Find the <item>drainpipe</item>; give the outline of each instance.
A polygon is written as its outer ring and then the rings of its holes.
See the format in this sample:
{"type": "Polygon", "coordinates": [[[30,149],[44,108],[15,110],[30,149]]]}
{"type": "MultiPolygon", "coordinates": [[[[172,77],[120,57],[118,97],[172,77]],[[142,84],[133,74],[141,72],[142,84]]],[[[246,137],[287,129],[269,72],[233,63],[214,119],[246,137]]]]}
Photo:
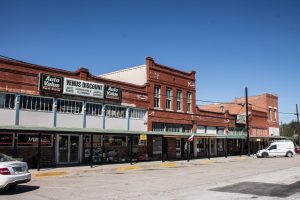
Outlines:
{"type": "Polygon", "coordinates": [[[56,127],[57,123],[57,100],[55,97],[53,100],[53,127],[56,127]]]}
{"type": "Polygon", "coordinates": [[[17,94],[15,100],[15,106],[16,110],[15,113],[15,125],[18,126],[19,124],[19,120],[20,106],[20,96],[21,95],[17,94]]]}

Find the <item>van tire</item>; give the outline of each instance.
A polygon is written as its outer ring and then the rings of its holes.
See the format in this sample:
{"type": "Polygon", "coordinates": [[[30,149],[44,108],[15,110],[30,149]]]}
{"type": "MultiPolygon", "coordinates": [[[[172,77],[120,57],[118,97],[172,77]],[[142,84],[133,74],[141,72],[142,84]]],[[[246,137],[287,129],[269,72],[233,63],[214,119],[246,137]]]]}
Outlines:
{"type": "Polygon", "coordinates": [[[262,155],[263,158],[267,158],[268,156],[268,155],[265,151],[262,155]]]}
{"type": "Polygon", "coordinates": [[[289,151],[290,152],[287,152],[286,156],[290,158],[293,156],[293,153],[289,151]]]}

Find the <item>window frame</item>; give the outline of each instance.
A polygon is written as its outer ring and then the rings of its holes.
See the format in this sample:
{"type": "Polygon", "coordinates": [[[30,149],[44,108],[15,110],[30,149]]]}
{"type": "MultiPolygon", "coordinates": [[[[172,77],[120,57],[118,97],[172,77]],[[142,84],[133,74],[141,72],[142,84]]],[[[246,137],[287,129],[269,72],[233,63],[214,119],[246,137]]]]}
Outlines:
{"type": "Polygon", "coordinates": [[[186,108],[188,113],[192,113],[192,93],[191,92],[187,92],[187,100],[186,105],[187,103],[187,108],[186,108]]]}
{"type": "Polygon", "coordinates": [[[182,92],[183,94],[182,90],[177,90],[176,95],[176,111],[178,112],[182,112],[183,111],[182,104],[182,92]]]}
{"type": "Polygon", "coordinates": [[[172,88],[167,87],[166,90],[166,110],[173,110],[173,109],[172,105],[173,106],[172,102],[173,98],[172,92],[173,92],[172,88]],[[168,106],[169,104],[169,108],[168,106]]]}
{"type": "Polygon", "coordinates": [[[161,87],[157,85],[155,85],[154,88],[154,108],[161,108],[161,87]]]}

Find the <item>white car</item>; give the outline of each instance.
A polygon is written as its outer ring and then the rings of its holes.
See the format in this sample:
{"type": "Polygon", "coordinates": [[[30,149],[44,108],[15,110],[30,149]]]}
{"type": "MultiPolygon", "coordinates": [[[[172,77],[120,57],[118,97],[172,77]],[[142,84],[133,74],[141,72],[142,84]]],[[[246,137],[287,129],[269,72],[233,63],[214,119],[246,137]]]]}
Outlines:
{"type": "Polygon", "coordinates": [[[264,157],[262,158],[271,157],[275,157],[282,156],[291,157],[295,155],[294,144],[292,141],[288,140],[277,140],[279,141],[272,142],[267,148],[260,150],[256,153],[257,157],[264,157]]]}
{"type": "Polygon", "coordinates": [[[18,161],[4,154],[0,153],[0,189],[11,189],[15,188],[18,184],[25,183],[29,182],[31,179],[31,174],[29,173],[27,163],[18,161]]]}

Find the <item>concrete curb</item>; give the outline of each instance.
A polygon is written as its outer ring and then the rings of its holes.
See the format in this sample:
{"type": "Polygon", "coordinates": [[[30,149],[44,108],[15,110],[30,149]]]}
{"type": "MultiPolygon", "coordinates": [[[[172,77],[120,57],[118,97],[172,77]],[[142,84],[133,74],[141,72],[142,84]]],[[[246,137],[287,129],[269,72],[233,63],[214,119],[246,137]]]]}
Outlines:
{"type": "Polygon", "coordinates": [[[219,157],[208,159],[194,159],[187,162],[186,160],[174,161],[168,161],[164,162],[158,161],[146,162],[136,163],[132,165],[128,164],[119,164],[99,165],[95,165],[92,169],[88,166],[81,166],[58,168],[42,169],[42,171],[30,170],[33,178],[41,178],[60,177],[76,175],[84,174],[89,173],[94,173],[115,172],[119,172],[134,171],[146,169],[154,169],[161,168],[163,169],[180,167],[184,166],[185,167],[199,165],[210,165],[218,163],[218,164],[222,163],[231,162],[245,161],[246,160],[253,159],[256,157],[240,156],[234,156],[230,157],[219,157]]]}

